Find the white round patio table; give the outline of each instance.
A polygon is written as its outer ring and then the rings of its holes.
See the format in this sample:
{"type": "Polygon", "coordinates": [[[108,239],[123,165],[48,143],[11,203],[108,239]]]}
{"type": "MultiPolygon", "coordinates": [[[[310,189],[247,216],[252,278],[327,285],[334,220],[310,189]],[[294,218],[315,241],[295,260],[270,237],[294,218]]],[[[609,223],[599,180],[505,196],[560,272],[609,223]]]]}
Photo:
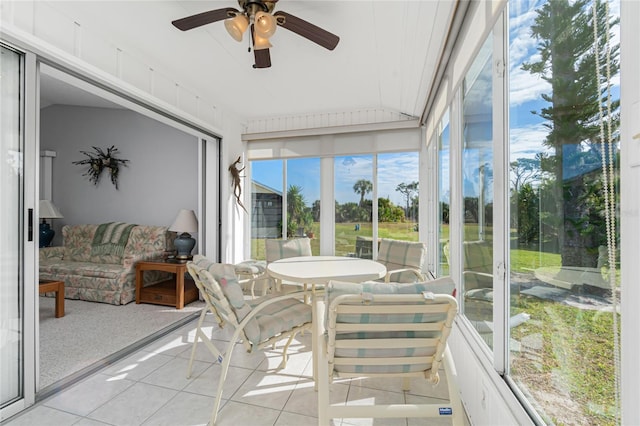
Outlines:
{"type": "Polygon", "coordinates": [[[303,284],[325,285],[331,280],[336,280],[352,282],[359,282],[378,279],[384,277],[386,273],[385,266],[372,260],[349,257],[331,256],[303,256],[277,260],[268,264],[267,268],[270,276],[277,279],[303,284]]]}
{"type": "Polygon", "coordinates": [[[319,302],[321,298],[315,289],[316,285],[326,285],[329,281],[334,280],[353,282],[359,282],[378,279],[386,276],[386,266],[372,260],[348,257],[332,256],[301,256],[277,260],[268,264],[267,269],[270,276],[277,279],[302,285],[312,284],[312,342],[313,376],[315,384],[317,383],[318,348],[322,347],[318,340],[323,334],[323,321],[316,320],[324,315],[324,303],[319,302]]]}

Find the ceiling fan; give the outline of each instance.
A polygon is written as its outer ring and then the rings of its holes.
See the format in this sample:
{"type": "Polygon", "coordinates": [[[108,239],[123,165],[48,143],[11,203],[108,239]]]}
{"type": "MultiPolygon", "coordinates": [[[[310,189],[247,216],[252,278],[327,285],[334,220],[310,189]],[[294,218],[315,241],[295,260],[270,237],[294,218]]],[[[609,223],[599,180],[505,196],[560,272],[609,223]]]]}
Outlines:
{"type": "Polygon", "coordinates": [[[254,68],[267,68],[271,66],[271,62],[269,50],[272,46],[269,40],[279,25],[329,50],[333,50],[339,42],[339,37],[302,19],[282,11],[272,12],[278,0],[263,1],[259,0],[237,0],[241,10],[237,10],[231,7],[212,10],[172,21],[173,25],[180,30],[185,31],[218,21],[223,20],[227,30],[234,39],[240,42],[246,29],[250,28],[251,39],[253,47],[255,61],[254,68]]]}

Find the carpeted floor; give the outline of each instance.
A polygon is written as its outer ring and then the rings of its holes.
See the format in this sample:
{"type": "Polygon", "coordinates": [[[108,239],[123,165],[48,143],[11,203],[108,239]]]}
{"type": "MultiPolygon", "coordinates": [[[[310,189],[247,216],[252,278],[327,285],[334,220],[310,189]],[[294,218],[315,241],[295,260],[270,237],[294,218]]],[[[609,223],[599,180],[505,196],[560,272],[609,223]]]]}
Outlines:
{"type": "Polygon", "coordinates": [[[55,298],[40,297],[39,315],[40,319],[40,390],[87,367],[92,365],[154,333],[159,331],[186,317],[195,315],[204,306],[204,302],[196,301],[179,310],[166,306],[130,303],[122,306],[65,299],[65,317],[54,318],[54,310],[55,298]]]}

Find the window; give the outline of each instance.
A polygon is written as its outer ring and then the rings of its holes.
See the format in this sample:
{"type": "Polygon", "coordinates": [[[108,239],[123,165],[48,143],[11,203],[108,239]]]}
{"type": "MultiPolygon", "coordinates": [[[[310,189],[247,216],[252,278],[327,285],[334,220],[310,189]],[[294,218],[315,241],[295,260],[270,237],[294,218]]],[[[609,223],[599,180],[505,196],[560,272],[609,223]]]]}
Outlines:
{"type": "Polygon", "coordinates": [[[287,178],[287,238],[301,237],[308,236],[311,240],[312,255],[320,255],[320,192],[321,188],[320,169],[320,158],[303,158],[301,159],[286,160],[287,178]]]}
{"type": "Polygon", "coordinates": [[[372,250],[361,250],[367,241],[370,246],[373,238],[373,191],[374,187],[373,168],[373,155],[368,155],[335,157],[334,161],[335,189],[335,255],[342,256],[350,256],[371,257],[372,250]],[[356,245],[359,251],[356,253],[356,245]]]}
{"type": "MultiPolygon", "coordinates": [[[[311,238],[311,246],[313,255],[328,254],[374,259],[377,253],[377,244],[372,243],[380,238],[390,238],[418,242],[419,184],[419,156],[416,151],[391,153],[341,156],[328,158],[333,164],[333,176],[322,176],[321,159],[317,157],[251,161],[252,202],[251,207],[251,257],[255,259],[265,259],[264,238],[292,238],[306,236],[311,238]],[[321,229],[321,208],[323,206],[332,206],[333,223],[321,229]],[[333,183],[334,199],[322,201],[323,185],[329,185],[333,183]],[[283,231],[283,220],[287,225],[283,231]],[[327,253],[322,254],[321,246],[327,253]],[[283,202],[287,207],[283,212],[283,202]]],[[[330,166],[324,173],[329,173],[330,166]]]]}
{"type": "MultiPolygon", "coordinates": [[[[510,217],[512,234],[510,255],[511,313],[510,376],[546,423],[559,424],[614,424],[618,407],[615,402],[614,323],[621,324],[613,302],[616,285],[612,289],[608,241],[616,243],[619,235],[607,233],[605,201],[606,186],[617,189],[610,199],[618,206],[619,147],[617,141],[619,87],[612,86],[612,116],[607,118],[605,41],[606,19],[612,23],[610,69],[615,82],[619,71],[616,41],[618,15],[606,17],[604,2],[598,2],[598,26],[600,37],[600,88],[596,87],[596,64],[594,56],[593,2],[546,1],[528,9],[525,2],[512,0],[509,33],[509,65],[510,217]],[[599,106],[604,107],[604,121],[611,123],[612,145],[601,146],[599,106]],[[604,175],[602,164],[614,175],[604,175]]],[[[613,14],[619,13],[619,3],[615,1],[609,3],[613,14]]],[[[615,220],[616,214],[610,211],[609,220],[615,220]]]]}
{"type": "Polygon", "coordinates": [[[436,275],[440,277],[449,275],[449,265],[447,261],[447,255],[444,251],[448,249],[449,243],[449,214],[451,190],[450,175],[450,142],[449,113],[447,109],[439,124],[437,137],[438,149],[437,169],[438,179],[437,199],[438,205],[438,232],[439,252],[438,265],[436,275]]]}
{"type": "Polygon", "coordinates": [[[461,311],[474,325],[487,344],[491,347],[493,343],[492,327],[493,317],[493,222],[492,207],[493,191],[493,129],[492,58],[493,40],[491,35],[484,43],[479,53],[473,62],[463,82],[462,155],[462,207],[463,237],[462,257],[463,261],[462,290],[462,306],[461,311]]]}
{"type": "Polygon", "coordinates": [[[283,160],[268,160],[266,161],[252,161],[251,166],[251,193],[252,197],[251,208],[251,258],[266,260],[264,238],[282,238],[283,200],[283,160]]]}
{"type": "Polygon", "coordinates": [[[419,170],[419,159],[415,152],[381,154],[377,155],[377,169],[378,221],[378,237],[410,241],[418,241],[418,235],[419,225],[418,221],[419,205],[419,184],[418,180],[419,170]]]}

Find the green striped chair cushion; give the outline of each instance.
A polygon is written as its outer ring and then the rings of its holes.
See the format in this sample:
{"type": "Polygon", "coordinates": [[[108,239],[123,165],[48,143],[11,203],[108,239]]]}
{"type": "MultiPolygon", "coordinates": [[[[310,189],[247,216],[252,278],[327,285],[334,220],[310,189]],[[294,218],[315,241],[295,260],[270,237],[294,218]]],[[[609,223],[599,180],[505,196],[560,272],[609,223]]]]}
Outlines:
{"type": "MultiPolygon", "coordinates": [[[[418,242],[410,242],[383,238],[380,242],[379,251],[377,261],[385,265],[387,271],[391,271],[399,269],[412,268],[422,272],[425,261],[426,249],[424,243],[418,242]]],[[[405,271],[392,275],[392,280],[396,282],[414,282],[416,277],[412,272],[405,271]]]]}
{"type": "Polygon", "coordinates": [[[254,276],[263,274],[266,270],[266,261],[258,260],[247,260],[234,265],[236,275],[250,275],[254,276]]]}
{"type": "MultiPolygon", "coordinates": [[[[383,283],[370,281],[361,283],[351,283],[347,282],[331,281],[327,287],[325,293],[325,300],[326,306],[330,306],[331,302],[338,296],[344,294],[361,294],[365,293],[378,294],[420,294],[424,292],[430,292],[436,294],[446,294],[451,295],[455,287],[453,280],[449,277],[443,277],[431,281],[416,283],[383,283]]],[[[374,316],[363,317],[359,315],[338,315],[338,322],[349,323],[360,323],[381,322],[374,316]]],[[[386,322],[403,322],[412,323],[422,321],[422,317],[413,315],[385,315],[386,322]]],[[[427,320],[437,320],[440,316],[429,316],[427,320]]],[[[327,327],[326,318],[325,319],[325,328],[327,327]]]]}
{"type": "MultiPolygon", "coordinates": [[[[312,321],[312,312],[311,305],[296,299],[286,299],[272,304],[259,311],[255,317],[258,327],[258,331],[257,335],[247,336],[252,343],[257,344],[281,333],[290,330],[295,327],[312,321]]],[[[280,296],[278,295],[247,301],[252,307],[265,302],[268,298],[280,296]]]]}
{"type": "MultiPolygon", "coordinates": [[[[246,338],[253,344],[258,344],[270,338],[301,324],[310,323],[312,318],[312,309],[310,305],[296,299],[287,299],[271,304],[260,311],[245,326],[244,331],[246,338]]],[[[214,288],[219,287],[231,306],[239,323],[250,313],[255,306],[265,302],[269,298],[263,298],[251,300],[245,300],[235,272],[234,265],[217,263],[211,261],[197,254],[192,260],[195,265],[207,271],[213,279],[205,284],[214,288]]],[[[276,297],[280,295],[269,296],[276,297]]]]}
{"type": "MultiPolygon", "coordinates": [[[[343,294],[420,294],[424,292],[430,292],[438,294],[452,294],[454,287],[453,281],[448,277],[444,277],[429,282],[405,284],[399,283],[381,283],[377,282],[351,283],[331,281],[326,288],[325,300],[327,307],[337,297],[343,294]]],[[[423,314],[409,313],[395,313],[393,314],[339,314],[336,319],[336,323],[362,324],[438,322],[446,320],[446,313],[427,313],[423,314]]],[[[397,348],[392,343],[382,348],[365,348],[361,346],[353,348],[336,348],[335,358],[355,357],[378,358],[433,356],[436,351],[436,346],[417,346],[406,348],[397,348]]],[[[335,365],[334,369],[339,372],[363,374],[372,373],[403,373],[430,370],[431,362],[412,364],[389,365],[383,359],[380,364],[364,365],[335,365]]],[[[353,332],[336,334],[336,340],[425,338],[439,339],[441,335],[441,331],[377,331],[375,332],[353,332]]],[[[325,327],[328,328],[327,318],[325,318],[325,327]]]]}
{"type": "Polygon", "coordinates": [[[290,240],[268,239],[265,240],[266,259],[268,263],[281,259],[302,256],[312,256],[310,241],[310,238],[295,238],[290,240]]]}
{"type": "MultiPolygon", "coordinates": [[[[251,306],[246,303],[242,290],[235,272],[234,265],[213,262],[201,255],[195,255],[192,262],[197,266],[205,270],[210,274],[214,281],[205,279],[205,285],[213,288],[218,287],[223,293],[233,310],[239,324],[251,311],[251,306]]],[[[245,334],[249,340],[258,339],[260,334],[260,328],[255,318],[247,323],[244,330],[245,334]]],[[[216,310],[220,307],[216,305],[216,310]]],[[[224,311],[223,305],[221,309],[224,311]]]]}

